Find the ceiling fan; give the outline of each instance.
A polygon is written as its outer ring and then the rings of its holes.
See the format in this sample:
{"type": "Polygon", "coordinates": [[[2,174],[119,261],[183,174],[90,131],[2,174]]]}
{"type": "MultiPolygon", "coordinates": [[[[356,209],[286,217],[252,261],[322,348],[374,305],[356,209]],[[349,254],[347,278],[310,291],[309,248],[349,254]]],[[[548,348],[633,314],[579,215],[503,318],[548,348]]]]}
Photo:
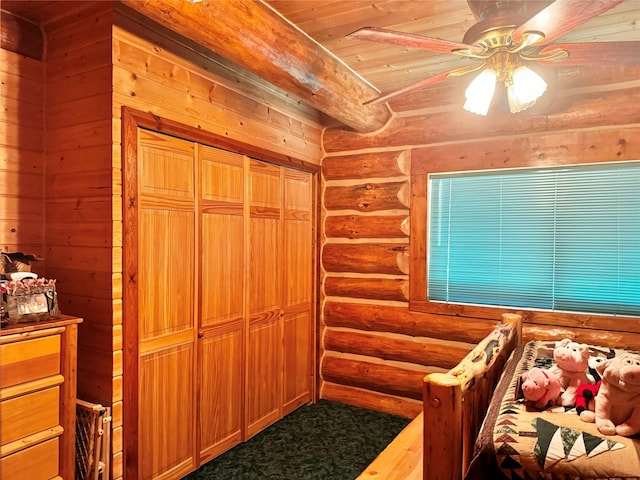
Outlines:
{"type": "Polygon", "coordinates": [[[623,0],[564,0],[548,1],[496,0],[466,0],[477,22],[465,34],[462,42],[453,41],[373,27],[362,28],[346,36],[352,38],[426,50],[439,53],[452,54],[478,60],[479,64],[452,69],[368,101],[364,104],[375,104],[384,102],[398,96],[436,84],[450,78],[481,71],[466,90],[465,109],[474,113],[487,115],[497,81],[503,82],[506,86],[510,112],[515,113],[531,107],[546,89],[546,82],[526,65],[560,66],[634,64],[640,63],[640,42],[631,41],[579,43],[552,43],[557,39],[594,17],[620,4],[623,0]]]}

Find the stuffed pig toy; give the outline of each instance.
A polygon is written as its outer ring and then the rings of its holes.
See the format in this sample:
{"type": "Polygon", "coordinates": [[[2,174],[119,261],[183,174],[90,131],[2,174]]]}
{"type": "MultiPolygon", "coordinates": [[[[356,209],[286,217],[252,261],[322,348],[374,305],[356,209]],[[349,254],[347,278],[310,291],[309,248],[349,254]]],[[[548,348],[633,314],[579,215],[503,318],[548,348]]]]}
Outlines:
{"type": "Polygon", "coordinates": [[[564,391],[561,394],[558,400],[558,404],[565,406],[575,406],[578,387],[584,384],[590,384],[594,381],[587,376],[587,372],[589,364],[589,353],[587,345],[574,342],[567,338],[555,343],[553,355],[556,364],[549,369],[557,376],[564,391]]]}
{"type": "Polygon", "coordinates": [[[598,366],[598,370],[602,377],[601,386],[595,398],[595,422],[598,429],[603,435],[614,435],[631,436],[640,432],[640,354],[630,353],[624,353],[618,357],[607,360],[598,366]]]}
{"type": "Polygon", "coordinates": [[[549,403],[554,404],[561,391],[561,386],[558,378],[553,372],[536,367],[529,370],[522,375],[520,387],[524,396],[527,401],[531,402],[534,407],[540,409],[545,409],[549,403]]]}

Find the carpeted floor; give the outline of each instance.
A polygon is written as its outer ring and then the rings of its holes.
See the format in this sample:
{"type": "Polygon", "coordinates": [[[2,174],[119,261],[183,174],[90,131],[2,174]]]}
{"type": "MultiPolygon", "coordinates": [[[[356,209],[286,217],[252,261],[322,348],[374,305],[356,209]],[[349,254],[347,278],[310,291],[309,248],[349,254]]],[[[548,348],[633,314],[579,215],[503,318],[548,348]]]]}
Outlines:
{"type": "Polygon", "coordinates": [[[317,404],[305,406],[300,408],[246,442],[237,446],[208,463],[183,479],[191,480],[354,480],[379,453],[411,420],[405,418],[320,399],[317,404]]]}

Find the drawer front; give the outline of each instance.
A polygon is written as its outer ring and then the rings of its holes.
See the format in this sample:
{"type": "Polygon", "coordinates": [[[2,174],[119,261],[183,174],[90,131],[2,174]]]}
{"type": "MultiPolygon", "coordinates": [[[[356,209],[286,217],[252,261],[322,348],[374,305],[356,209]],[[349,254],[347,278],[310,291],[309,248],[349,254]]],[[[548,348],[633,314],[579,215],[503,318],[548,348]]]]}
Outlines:
{"type": "Polygon", "coordinates": [[[0,361],[2,372],[0,379],[0,388],[3,388],[42,378],[60,373],[61,335],[56,335],[49,336],[0,345],[0,361]]]}
{"type": "Polygon", "coordinates": [[[25,437],[59,425],[60,389],[58,386],[2,401],[0,405],[0,436],[3,445],[25,437]]]}
{"type": "Polygon", "coordinates": [[[0,460],[0,472],[2,472],[1,480],[21,479],[38,480],[48,480],[57,476],[59,472],[59,438],[54,438],[29,448],[20,451],[5,457],[0,460]]]}

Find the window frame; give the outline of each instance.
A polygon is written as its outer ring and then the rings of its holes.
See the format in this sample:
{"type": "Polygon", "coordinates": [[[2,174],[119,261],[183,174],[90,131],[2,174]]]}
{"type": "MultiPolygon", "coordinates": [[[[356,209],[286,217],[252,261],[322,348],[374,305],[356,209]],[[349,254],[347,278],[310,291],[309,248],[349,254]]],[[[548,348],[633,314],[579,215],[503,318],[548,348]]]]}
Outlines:
{"type": "Polygon", "coordinates": [[[469,155],[461,155],[459,149],[460,145],[445,145],[432,148],[417,149],[412,153],[410,183],[411,189],[410,222],[410,282],[409,309],[415,312],[496,320],[505,312],[521,313],[526,323],[532,323],[571,327],[579,326],[596,329],[611,330],[614,322],[616,331],[637,332],[640,328],[640,318],[614,315],[532,310],[505,307],[432,302],[427,299],[427,283],[429,234],[427,222],[429,174],[436,173],[459,172],[478,170],[497,170],[530,167],[556,166],[595,163],[621,162],[621,159],[605,160],[581,159],[578,154],[561,158],[540,160],[534,151],[527,153],[520,151],[521,158],[514,158],[514,152],[509,152],[511,156],[508,161],[499,161],[475,154],[479,151],[477,144],[466,146],[465,150],[469,155]]]}

